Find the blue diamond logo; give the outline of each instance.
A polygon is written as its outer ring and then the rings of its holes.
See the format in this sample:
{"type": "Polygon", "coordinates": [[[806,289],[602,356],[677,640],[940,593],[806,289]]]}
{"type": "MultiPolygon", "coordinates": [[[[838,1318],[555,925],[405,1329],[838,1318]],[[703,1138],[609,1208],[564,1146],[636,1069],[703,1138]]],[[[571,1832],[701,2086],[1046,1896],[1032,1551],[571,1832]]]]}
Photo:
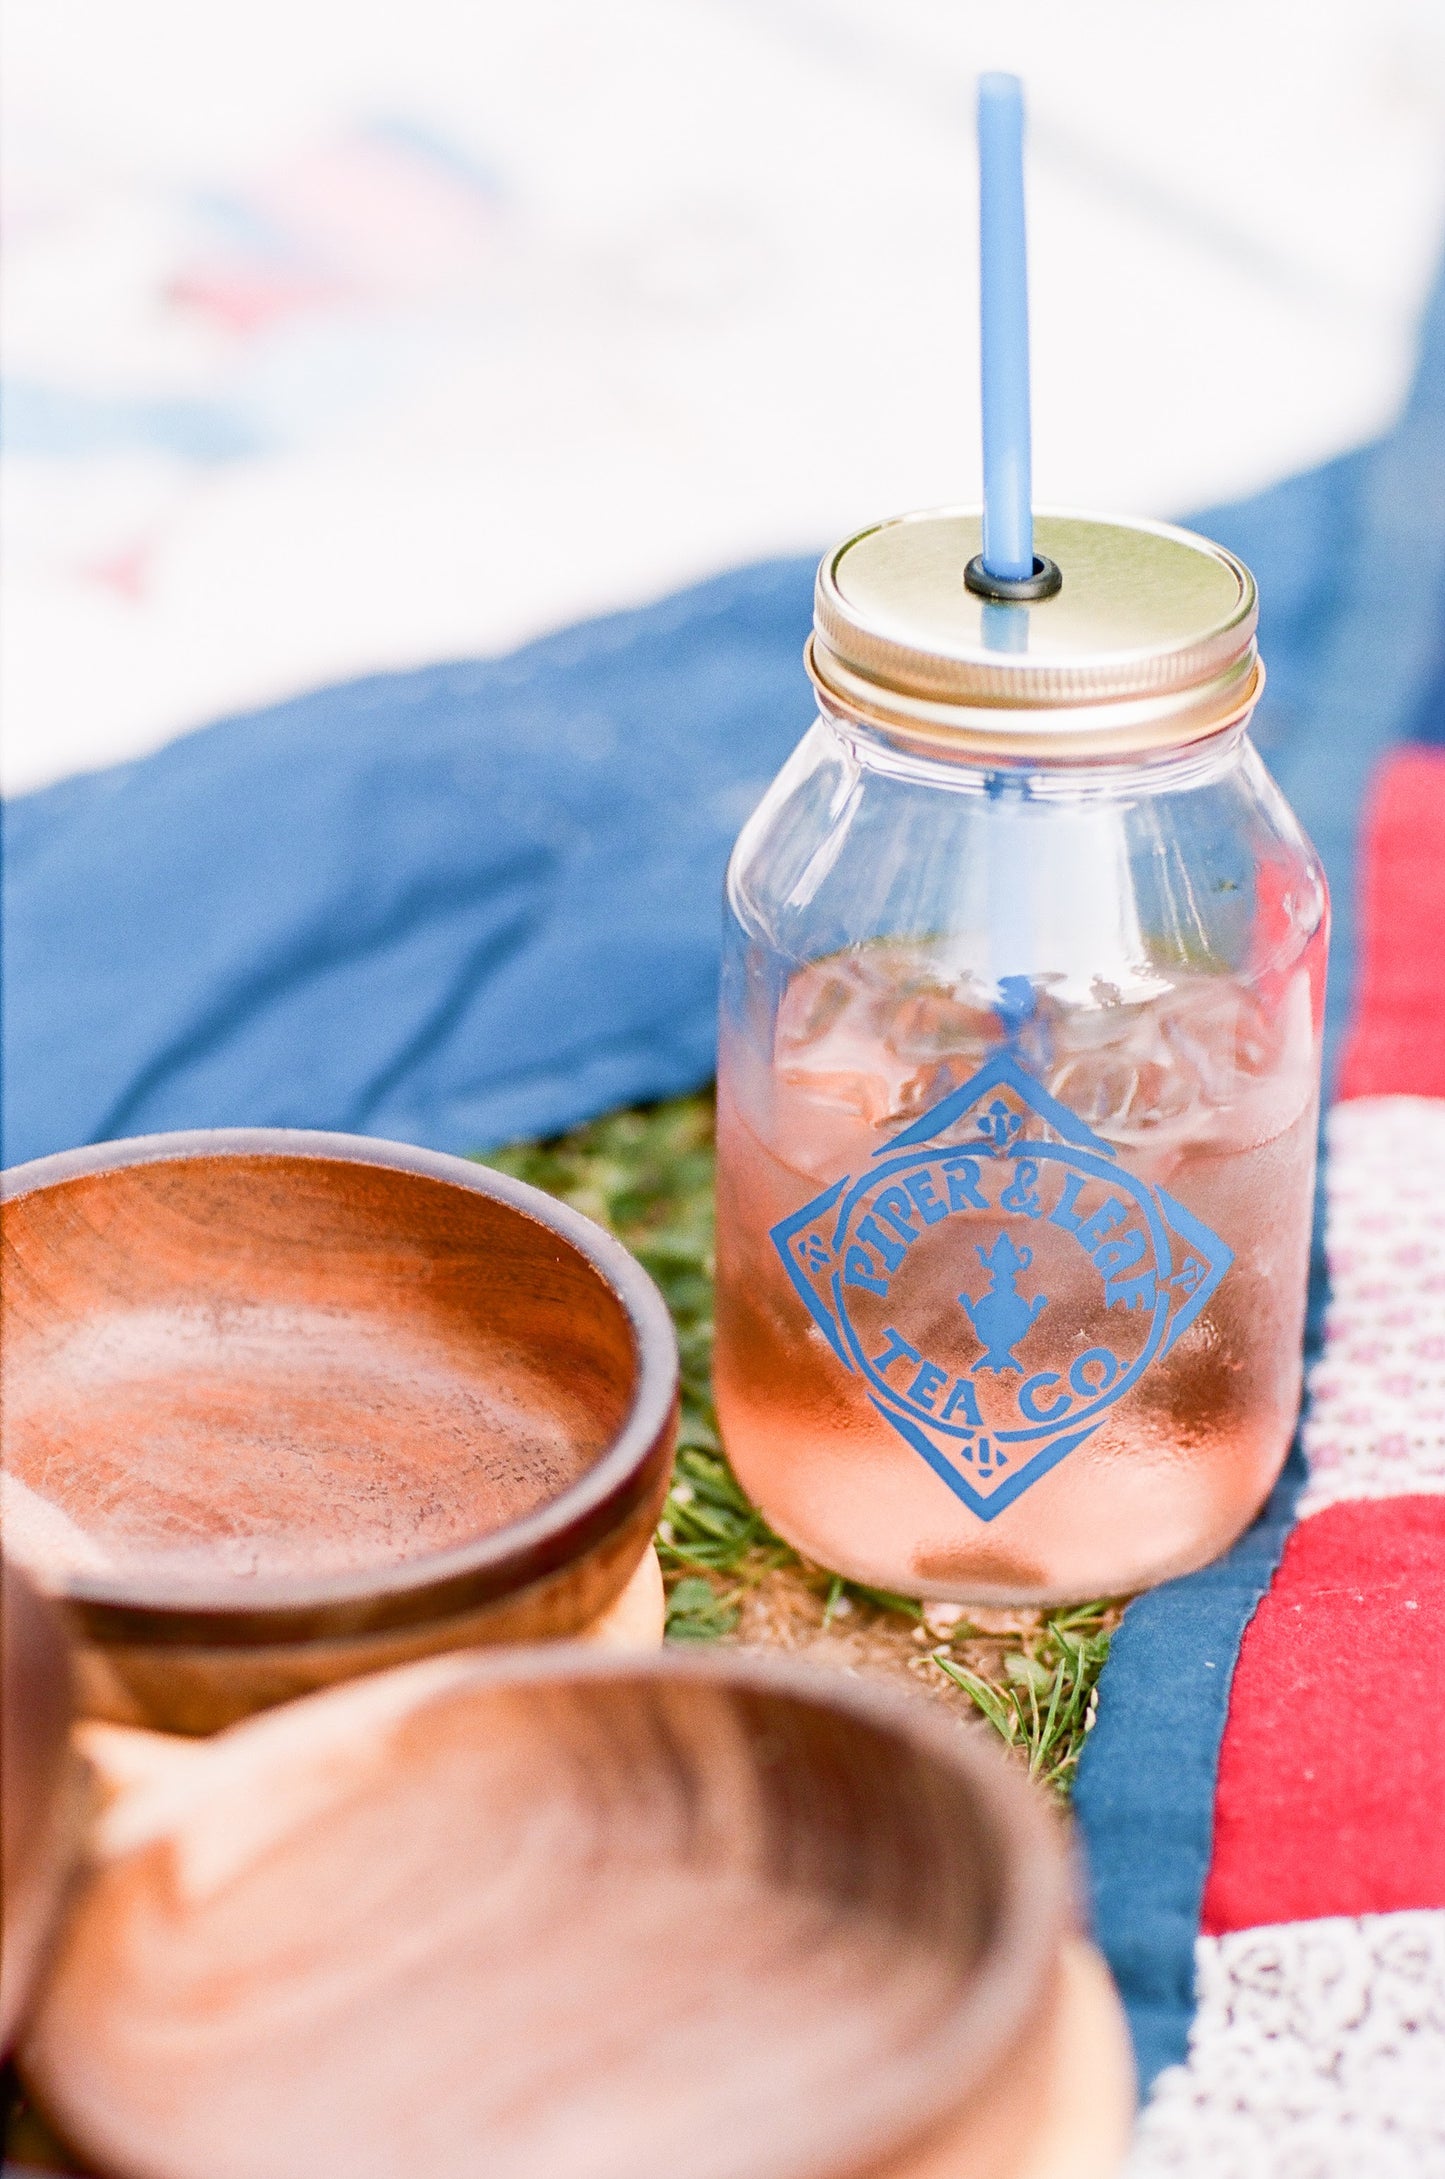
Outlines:
{"type": "Polygon", "coordinates": [[[1233,1259],[1224,1243],[1168,1193],[1122,1168],[1116,1152],[1004,1051],[877,1151],[865,1171],[842,1178],[771,1232],[790,1278],[844,1370],[856,1375],[875,1410],[972,1512],[989,1521],[1087,1439],[1194,1323],[1233,1259]]]}

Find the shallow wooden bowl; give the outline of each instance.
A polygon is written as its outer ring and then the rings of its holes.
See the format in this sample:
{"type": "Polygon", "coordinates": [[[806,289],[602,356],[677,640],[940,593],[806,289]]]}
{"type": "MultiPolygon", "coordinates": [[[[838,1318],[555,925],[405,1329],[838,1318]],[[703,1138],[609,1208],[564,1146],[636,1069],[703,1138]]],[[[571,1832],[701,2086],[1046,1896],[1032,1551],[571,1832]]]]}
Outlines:
{"type": "Polygon", "coordinates": [[[1128,2123],[1128,2073],[1115,2013],[1081,2012],[1068,1954],[1066,1885],[1055,1830],[1021,1780],[955,1722],[873,1686],[734,1654],[618,1659],[559,1647],[436,1659],[289,1706],[188,1750],[170,1743],[150,1784],[123,1790],[102,1821],[91,1866],[21,2057],[28,2084],[54,2123],[95,2168],[128,2179],[661,2179],[1018,2179],[1112,2171],[1128,2123]],[[1083,2103],[1059,2125],[1060,2059],[1083,2103]]]}
{"type": "Polygon", "coordinates": [[[70,1606],[78,1637],[79,1704],[90,1716],[202,1732],[304,1691],[443,1648],[573,1634],[605,1611],[639,1565],[665,1492],[676,1417],[677,1353],[668,1314],[652,1282],[610,1235],[539,1191],[464,1160],[360,1138],[269,1129],[157,1136],[51,1157],[7,1174],[0,1220],[7,1532],[11,1550],[70,1606]]]}

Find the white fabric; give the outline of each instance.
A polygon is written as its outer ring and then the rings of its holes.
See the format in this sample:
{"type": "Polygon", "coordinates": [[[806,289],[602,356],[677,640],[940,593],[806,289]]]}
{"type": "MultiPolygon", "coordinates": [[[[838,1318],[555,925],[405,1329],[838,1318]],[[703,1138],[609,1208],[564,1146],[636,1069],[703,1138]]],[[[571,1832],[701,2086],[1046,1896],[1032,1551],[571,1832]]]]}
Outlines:
{"type": "Polygon", "coordinates": [[[1127,2179],[1430,2179],[1445,2172],[1445,1912],[1424,1910],[1276,1925],[1198,1940],[1198,2007],[1187,2064],[1161,2077],[1138,2130],[1127,2179]]]}
{"type": "Polygon", "coordinates": [[[1305,1443],[1311,1474],[1300,1512],[1306,1517],[1342,1500],[1445,1492],[1445,1101],[1384,1095],[1338,1105],[1328,1120],[1328,1247],[1331,1291],[1324,1352],[1313,1373],[1305,1443]]]}
{"type": "Polygon", "coordinates": [[[226,709],[373,668],[493,650],[589,611],[639,600],[753,555],[817,548],[884,512],[978,494],[972,85],[979,66],[1017,65],[1028,80],[1038,499],[1164,513],[1256,487],[1376,433],[1400,400],[1445,209],[1445,24],[1435,0],[1036,0],[1028,9],[917,0],[369,0],[8,0],[4,84],[6,369],[15,383],[5,475],[4,781],[15,790],[138,751],[226,709]]]}

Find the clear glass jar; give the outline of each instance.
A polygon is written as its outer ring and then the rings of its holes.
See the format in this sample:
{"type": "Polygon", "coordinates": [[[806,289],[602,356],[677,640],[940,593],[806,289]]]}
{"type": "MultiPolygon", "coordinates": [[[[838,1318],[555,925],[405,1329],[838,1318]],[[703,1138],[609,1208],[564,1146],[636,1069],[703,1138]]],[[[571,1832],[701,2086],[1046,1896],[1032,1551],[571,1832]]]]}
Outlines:
{"type": "Polygon", "coordinates": [[[1201,1565],[1246,1527],[1281,1469],[1297,1416],[1312,1203],[1328,914],[1322,869],[1247,737],[1254,677],[1161,734],[1155,673],[1148,747],[1119,749],[1121,698],[1036,732],[1039,710],[1009,716],[981,754],[977,704],[957,734],[938,724],[938,694],[845,704],[815,659],[823,712],[743,832],[729,869],[720,1037],[716,1392],[725,1447],[740,1479],[781,1533],[816,1562],[872,1585],[931,1598],[1029,1605],[1128,1592],[1201,1565]]]}

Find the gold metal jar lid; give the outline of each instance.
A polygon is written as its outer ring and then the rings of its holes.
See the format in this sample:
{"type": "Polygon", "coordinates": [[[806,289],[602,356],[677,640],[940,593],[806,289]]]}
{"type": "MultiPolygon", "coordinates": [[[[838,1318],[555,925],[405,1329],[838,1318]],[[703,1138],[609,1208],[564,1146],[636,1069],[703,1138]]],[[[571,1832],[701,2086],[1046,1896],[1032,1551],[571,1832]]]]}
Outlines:
{"type": "Polygon", "coordinates": [[[819,570],[807,667],[826,707],[863,720],[908,741],[1025,760],[1141,753],[1191,742],[1244,718],[1257,700],[1264,678],[1255,643],[1257,596],[1253,577],[1236,557],[1200,536],[1164,524],[1067,514],[1036,515],[1035,549],[1056,564],[1064,579],[1056,594],[1030,603],[990,603],[965,585],[965,568],[981,547],[981,514],[975,509],[942,509],[904,515],[862,531],[824,558],[819,570]]]}

